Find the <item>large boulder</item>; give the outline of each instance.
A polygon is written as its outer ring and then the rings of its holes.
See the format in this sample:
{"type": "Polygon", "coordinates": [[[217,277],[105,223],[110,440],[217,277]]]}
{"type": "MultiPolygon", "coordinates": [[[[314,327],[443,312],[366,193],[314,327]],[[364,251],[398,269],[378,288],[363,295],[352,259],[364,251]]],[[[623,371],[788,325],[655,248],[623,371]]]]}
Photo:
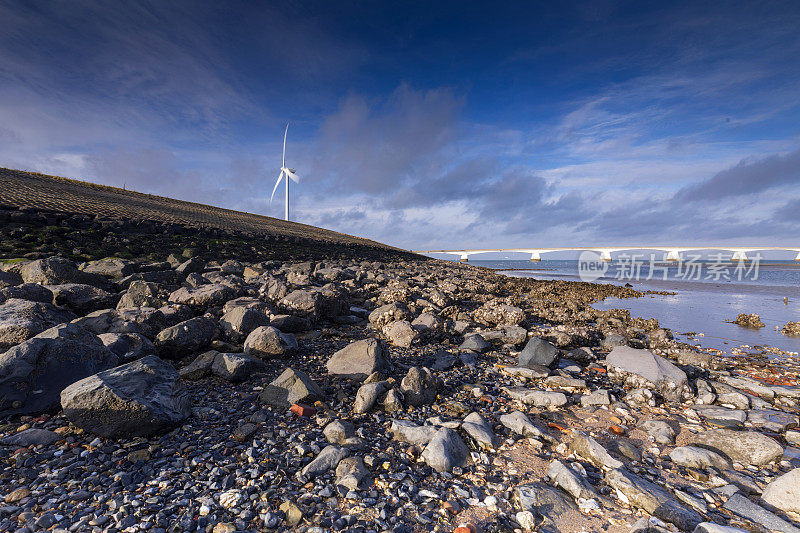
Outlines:
{"type": "Polygon", "coordinates": [[[626,346],[616,346],[608,355],[605,362],[610,377],[633,388],[644,388],[655,389],[665,398],[671,401],[679,401],[683,393],[687,388],[687,376],[683,371],[671,362],[644,349],[636,349],[626,346]]]}
{"type": "Polygon", "coordinates": [[[223,306],[227,301],[236,297],[236,292],[231,286],[220,284],[209,284],[194,288],[183,287],[170,294],[168,302],[183,304],[198,308],[205,308],[213,306],[223,306]]]}
{"type": "Polygon", "coordinates": [[[34,283],[42,285],[54,285],[70,283],[80,283],[92,285],[104,289],[108,288],[110,284],[106,279],[99,275],[80,271],[75,263],[64,258],[54,256],[29,262],[22,266],[19,273],[25,283],[34,283]]]}
{"type": "Polygon", "coordinates": [[[384,355],[379,341],[373,338],[369,338],[354,342],[333,354],[326,365],[329,374],[355,380],[362,381],[375,372],[388,373],[391,369],[391,365],[384,355]]]}
{"type": "Polygon", "coordinates": [[[268,385],[267,385],[259,396],[261,400],[270,405],[280,408],[287,408],[293,404],[306,403],[313,403],[314,401],[324,399],[324,394],[321,388],[304,372],[290,368],[287,368],[284,372],[268,385]]]}
{"type": "Polygon", "coordinates": [[[388,337],[393,345],[406,348],[410,347],[420,336],[419,332],[406,320],[397,320],[386,325],[383,329],[384,334],[388,337]]]}
{"type": "Polygon", "coordinates": [[[119,258],[106,258],[98,260],[91,261],[81,266],[81,270],[86,273],[95,274],[111,279],[120,279],[134,273],[136,269],[136,264],[131,261],[119,258]]]}
{"type": "Polygon", "coordinates": [[[79,314],[85,314],[97,310],[113,307],[117,304],[118,296],[91,285],[75,283],[68,283],[57,285],[49,285],[45,286],[53,293],[53,304],[60,306],[65,306],[79,314]]]}
{"type": "Polygon", "coordinates": [[[785,512],[791,512],[800,513],[800,468],[796,468],[776,478],[768,484],[761,497],[765,502],[773,507],[785,512]]]}
{"type": "Polygon", "coordinates": [[[155,283],[138,280],[132,282],[117,304],[117,309],[121,309],[143,307],[159,307],[164,303],[159,296],[159,285],[155,283]]]}
{"type": "Polygon", "coordinates": [[[59,404],[59,394],[68,385],[86,377],[117,365],[119,360],[100,340],[97,336],[75,324],[67,323],[48,329],[23,343],[11,348],[0,356],[0,415],[39,413],[57,408],[59,404]]]}
{"type": "Polygon", "coordinates": [[[206,317],[195,317],[163,330],[156,336],[155,343],[161,356],[168,358],[179,358],[197,351],[206,346],[213,338],[217,329],[215,321],[206,317]]]}
{"type": "Polygon", "coordinates": [[[388,324],[398,320],[407,320],[411,318],[411,315],[406,305],[398,302],[387,304],[376,309],[369,314],[369,321],[377,330],[388,324]]]}
{"type": "Polygon", "coordinates": [[[281,299],[279,304],[286,312],[316,321],[322,318],[332,319],[344,313],[348,308],[344,299],[340,293],[326,286],[327,287],[315,287],[308,289],[296,290],[288,294],[281,299]]]}
{"type": "Polygon", "coordinates": [[[605,479],[607,484],[626,497],[631,506],[641,509],[663,521],[674,524],[683,531],[690,531],[703,521],[701,516],[693,510],[686,507],[679,502],[667,491],[661,487],[623,469],[616,468],[611,470],[606,474],[605,479]]]}
{"type": "Polygon", "coordinates": [[[16,272],[7,272],[0,269],[0,288],[19,285],[23,283],[21,276],[16,272]]]}
{"type": "Polygon", "coordinates": [[[261,360],[253,356],[242,353],[218,353],[215,357],[211,367],[213,374],[226,380],[234,382],[244,381],[249,378],[252,373],[263,368],[265,364],[261,360]]]}
{"type": "Polygon", "coordinates": [[[546,367],[551,365],[558,355],[559,352],[557,348],[549,342],[537,337],[531,337],[524,348],[519,354],[518,358],[520,366],[525,367],[533,367],[533,365],[544,366],[546,367]]]}
{"type": "Polygon", "coordinates": [[[401,380],[401,390],[406,403],[415,407],[432,404],[436,399],[440,384],[440,380],[427,368],[423,367],[411,367],[408,371],[407,375],[401,380]]]}
{"type": "Polygon", "coordinates": [[[455,430],[447,428],[441,428],[433,437],[423,451],[421,457],[429,466],[438,472],[450,472],[455,467],[462,467],[470,461],[470,455],[469,450],[461,438],[455,430]]]}
{"type": "Polygon", "coordinates": [[[226,338],[233,342],[240,342],[248,337],[252,331],[261,326],[268,326],[270,323],[270,316],[262,310],[245,307],[234,307],[223,315],[219,322],[222,332],[226,338]]]}
{"type": "Polygon", "coordinates": [[[12,299],[18,299],[46,303],[52,303],[53,299],[52,292],[45,287],[37,284],[26,283],[21,285],[11,286],[0,288],[0,304],[12,299]]]}
{"type": "Polygon", "coordinates": [[[156,355],[156,349],[152,342],[146,337],[138,333],[104,333],[97,336],[106,347],[119,357],[120,361],[128,362],[148,356],[152,355],[156,355]]]}
{"type": "Polygon", "coordinates": [[[783,447],[775,440],[770,437],[755,431],[735,431],[727,429],[713,429],[693,436],[688,444],[700,446],[719,453],[733,461],[747,465],[761,466],[781,458],[784,451],[783,447]]]}
{"type": "Polygon", "coordinates": [[[256,327],[247,337],[244,343],[244,351],[249,354],[264,358],[277,357],[294,354],[298,348],[298,343],[294,335],[288,333],[284,333],[272,326],[267,326],[256,327]]]}
{"type": "Polygon", "coordinates": [[[11,299],[0,305],[0,351],[21,343],[29,339],[45,330],[62,323],[69,322],[77,317],[72,312],[56,308],[53,304],[16,299],[11,299]]]}
{"type": "Polygon", "coordinates": [[[173,366],[154,356],[144,358],[109,370],[103,371],[72,384],[61,392],[61,403],[65,416],[77,426],[103,437],[110,438],[148,436],[168,430],[180,423],[190,415],[190,397],[173,366]]]}
{"type": "Polygon", "coordinates": [[[517,307],[505,304],[497,300],[490,300],[474,312],[474,316],[477,321],[485,325],[494,326],[503,324],[512,325],[516,325],[522,322],[525,318],[525,314],[523,310],[517,307]]]}

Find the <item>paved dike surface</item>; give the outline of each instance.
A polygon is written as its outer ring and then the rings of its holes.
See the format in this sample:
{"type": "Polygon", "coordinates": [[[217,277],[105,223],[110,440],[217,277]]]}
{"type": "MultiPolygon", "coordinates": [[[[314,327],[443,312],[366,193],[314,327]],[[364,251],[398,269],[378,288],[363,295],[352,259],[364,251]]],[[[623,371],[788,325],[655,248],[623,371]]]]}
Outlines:
{"type": "Polygon", "coordinates": [[[289,222],[275,218],[126,190],[118,188],[53,176],[4,168],[0,168],[0,203],[15,207],[83,214],[111,218],[165,222],[193,227],[211,228],[262,235],[277,235],[298,237],[335,243],[355,244],[392,250],[398,249],[374,241],[295,222],[289,222]]]}

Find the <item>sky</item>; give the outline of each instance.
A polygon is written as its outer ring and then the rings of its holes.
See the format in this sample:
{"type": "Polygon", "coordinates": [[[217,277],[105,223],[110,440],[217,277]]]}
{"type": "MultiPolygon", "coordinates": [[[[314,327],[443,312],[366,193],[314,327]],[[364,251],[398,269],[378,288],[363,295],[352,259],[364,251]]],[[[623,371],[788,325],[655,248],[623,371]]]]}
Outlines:
{"type": "Polygon", "coordinates": [[[407,249],[489,248],[606,245],[797,245],[800,223],[800,8],[797,0],[748,2],[729,1],[449,2],[305,2],[110,2],[0,0],[0,166],[43,172],[282,218],[282,196],[269,197],[280,168],[283,130],[289,122],[287,166],[297,169],[302,182],[292,185],[292,220],[378,240],[407,249]]]}

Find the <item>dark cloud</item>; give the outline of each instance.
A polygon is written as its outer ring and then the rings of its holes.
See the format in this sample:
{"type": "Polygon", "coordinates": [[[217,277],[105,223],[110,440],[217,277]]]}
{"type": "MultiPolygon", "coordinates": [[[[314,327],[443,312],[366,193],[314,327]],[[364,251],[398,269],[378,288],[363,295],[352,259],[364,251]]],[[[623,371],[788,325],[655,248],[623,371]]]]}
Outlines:
{"type": "Polygon", "coordinates": [[[784,155],[774,155],[759,159],[745,159],[735,166],[720,172],[705,181],[683,188],[675,196],[675,201],[684,202],[714,200],[734,196],[739,196],[759,193],[777,187],[793,184],[800,184],[800,149],[784,155]]]}

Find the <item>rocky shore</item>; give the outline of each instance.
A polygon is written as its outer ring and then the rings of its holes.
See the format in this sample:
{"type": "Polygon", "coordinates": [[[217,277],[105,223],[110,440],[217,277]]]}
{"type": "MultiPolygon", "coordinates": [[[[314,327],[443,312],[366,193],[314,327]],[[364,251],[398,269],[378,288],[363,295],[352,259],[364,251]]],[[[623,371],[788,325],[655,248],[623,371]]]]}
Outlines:
{"type": "Polygon", "coordinates": [[[3,263],[0,282],[0,531],[209,531],[490,531],[729,532],[800,531],[800,454],[798,361],[791,358],[720,358],[679,343],[654,320],[632,319],[625,311],[595,311],[590,304],[608,296],[637,297],[632,289],[607,285],[509,278],[473,266],[437,261],[320,256],[312,261],[273,260],[248,262],[189,251],[157,260],[102,259],[83,263],[58,256],[3,263]]]}

